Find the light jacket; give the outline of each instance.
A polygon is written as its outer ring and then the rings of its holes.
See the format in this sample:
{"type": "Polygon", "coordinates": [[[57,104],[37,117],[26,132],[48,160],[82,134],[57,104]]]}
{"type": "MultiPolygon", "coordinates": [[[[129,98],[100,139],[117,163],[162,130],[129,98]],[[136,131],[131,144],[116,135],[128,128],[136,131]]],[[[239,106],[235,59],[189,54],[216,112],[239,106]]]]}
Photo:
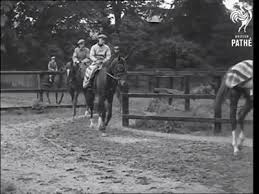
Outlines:
{"type": "Polygon", "coordinates": [[[90,54],[90,59],[94,62],[101,60],[101,61],[105,63],[106,62],[110,60],[111,56],[111,51],[108,45],[104,44],[101,47],[98,43],[96,44],[91,47],[90,54]]]}
{"type": "Polygon", "coordinates": [[[89,58],[89,49],[85,47],[84,46],[81,50],[78,46],[77,48],[75,48],[72,58],[73,62],[76,62],[78,59],[78,61],[82,61],[87,58],[89,58]]]}

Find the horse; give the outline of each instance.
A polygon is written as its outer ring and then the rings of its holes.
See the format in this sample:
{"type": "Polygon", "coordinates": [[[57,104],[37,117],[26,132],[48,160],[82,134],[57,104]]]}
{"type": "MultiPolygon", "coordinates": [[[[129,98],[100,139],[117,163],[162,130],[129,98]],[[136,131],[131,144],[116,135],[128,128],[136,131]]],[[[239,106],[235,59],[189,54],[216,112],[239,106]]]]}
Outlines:
{"type": "MultiPolygon", "coordinates": [[[[54,77],[54,78],[53,82],[50,82],[49,79],[49,74],[43,74],[41,80],[41,88],[44,89],[58,89],[62,88],[65,84],[66,81],[64,73],[65,71],[65,66],[62,66],[59,70],[61,73],[56,74],[54,77]]],[[[55,92],[55,94],[56,104],[60,104],[62,102],[64,95],[64,94],[62,91],[59,101],[58,98],[58,92],[55,92]]],[[[46,91],[46,95],[48,100],[48,103],[51,104],[51,102],[49,96],[49,91],[46,91]]]]}
{"type": "Polygon", "coordinates": [[[215,104],[215,116],[221,114],[221,105],[228,94],[230,95],[230,117],[232,129],[232,145],[234,149],[234,155],[237,155],[245,139],[244,132],[244,120],[247,114],[252,110],[253,106],[253,60],[244,60],[231,67],[226,73],[223,78],[219,89],[216,95],[215,104]],[[245,104],[240,110],[238,114],[238,119],[236,119],[236,114],[237,110],[238,102],[241,96],[244,96],[245,100],[245,104]],[[238,138],[237,137],[236,127],[238,122],[240,125],[240,133],[238,138]],[[239,142],[237,143],[238,139],[239,138],[239,142]]]}
{"type": "Polygon", "coordinates": [[[91,88],[83,88],[83,81],[86,67],[84,64],[80,63],[73,63],[73,61],[69,61],[66,65],[67,85],[68,91],[70,94],[73,106],[73,121],[76,115],[76,109],[79,93],[83,92],[85,100],[86,108],[88,109],[84,112],[86,117],[90,111],[90,125],[91,129],[94,125],[93,124],[93,118],[94,98],[94,94],[91,90],[91,88]]]}
{"type": "Polygon", "coordinates": [[[96,75],[93,78],[93,89],[95,94],[98,98],[97,102],[98,122],[98,130],[101,131],[103,136],[106,136],[106,128],[112,116],[112,110],[113,98],[118,85],[119,86],[124,89],[127,85],[126,78],[126,60],[122,57],[118,56],[112,61],[106,65],[102,65],[104,66],[94,74],[96,75]]]}

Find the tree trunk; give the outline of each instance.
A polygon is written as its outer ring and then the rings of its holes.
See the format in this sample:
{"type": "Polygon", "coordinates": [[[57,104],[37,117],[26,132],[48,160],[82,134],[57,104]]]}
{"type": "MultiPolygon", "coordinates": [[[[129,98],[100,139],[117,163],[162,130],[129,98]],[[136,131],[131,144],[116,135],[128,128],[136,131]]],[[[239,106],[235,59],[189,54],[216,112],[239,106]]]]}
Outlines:
{"type": "Polygon", "coordinates": [[[112,7],[115,18],[115,29],[119,36],[119,29],[121,22],[122,5],[122,4],[120,0],[116,1],[112,1],[112,7]]]}

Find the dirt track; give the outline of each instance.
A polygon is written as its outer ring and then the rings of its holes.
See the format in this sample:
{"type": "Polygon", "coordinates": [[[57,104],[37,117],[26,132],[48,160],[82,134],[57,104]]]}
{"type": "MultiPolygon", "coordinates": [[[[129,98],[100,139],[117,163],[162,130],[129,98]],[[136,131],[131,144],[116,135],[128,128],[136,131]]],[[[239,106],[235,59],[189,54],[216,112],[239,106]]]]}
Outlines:
{"type": "MultiPolygon", "coordinates": [[[[238,157],[233,157],[230,143],[225,142],[193,141],[170,137],[164,137],[153,133],[137,132],[121,129],[118,118],[113,118],[112,123],[117,123],[110,126],[108,132],[108,137],[101,137],[98,131],[88,128],[88,119],[82,118],[73,123],[70,118],[70,111],[59,110],[52,113],[46,113],[38,115],[27,113],[2,113],[1,118],[1,176],[2,186],[8,187],[9,182],[15,186],[17,193],[30,191],[32,193],[56,193],[82,193],[87,192],[91,193],[112,192],[146,192],[150,193],[173,192],[218,192],[252,192],[253,184],[253,177],[252,164],[253,156],[251,147],[244,147],[238,157]]],[[[10,185],[7,189],[12,190],[10,185]]]]}

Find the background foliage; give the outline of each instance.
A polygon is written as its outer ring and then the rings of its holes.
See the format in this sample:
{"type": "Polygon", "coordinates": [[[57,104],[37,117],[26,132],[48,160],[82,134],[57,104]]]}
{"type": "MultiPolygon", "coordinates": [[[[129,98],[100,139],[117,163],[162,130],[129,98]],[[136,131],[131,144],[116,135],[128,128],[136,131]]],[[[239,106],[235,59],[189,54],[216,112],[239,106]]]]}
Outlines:
{"type": "MultiPolygon", "coordinates": [[[[159,6],[165,2],[163,0],[147,1],[140,0],[136,1],[63,1],[1,1],[1,70],[40,70],[47,69],[47,64],[51,55],[55,55],[59,65],[63,64],[70,58],[78,40],[81,38],[87,39],[87,47],[91,47],[96,41],[96,35],[100,32],[107,34],[109,38],[109,44],[111,47],[116,44],[120,45],[122,49],[122,54],[127,55],[132,48],[133,52],[128,62],[130,70],[138,67],[155,68],[162,67],[178,69],[187,68],[198,68],[221,67],[225,68],[241,60],[251,58],[253,54],[252,48],[246,47],[239,47],[235,48],[231,47],[230,41],[237,32],[238,25],[233,23],[229,17],[230,14],[223,4],[222,0],[176,0],[172,2],[171,9],[163,9],[159,6]],[[153,16],[161,16],[161,22],[157,23],[147,22],[147,18],[153,16]],[[115,24],[111,24],[110,15],[114,14],[115,24]]],[[[247,31],[249,35],[253,36],[253,22],[250,22],[247,31]]],[[[253,2],[249,0],[250,5],[253,2]]]]}

